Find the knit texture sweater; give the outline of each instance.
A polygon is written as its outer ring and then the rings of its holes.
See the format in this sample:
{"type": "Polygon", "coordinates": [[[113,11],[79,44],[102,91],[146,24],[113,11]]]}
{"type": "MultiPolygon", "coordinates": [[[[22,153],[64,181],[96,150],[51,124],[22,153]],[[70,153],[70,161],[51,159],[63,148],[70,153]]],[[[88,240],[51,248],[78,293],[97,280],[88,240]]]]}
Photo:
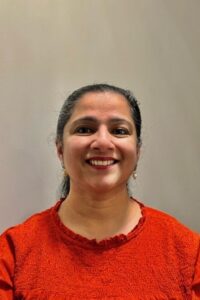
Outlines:
{"type": "Polygon", "coordinates": [[[200,299],[200,242],[199,235],[186,228],[172,217],[164,213],[141,204],[142,216],[137,226],[127,235],[122,234],[99,242],[85,238],[73,232],[61,223],[57,212],[62,200],[60,200],[54,207],[34,215],[23,223],[7,230],[0,236],[0,300],[7,300],[16,299],[37,300],[94,299],[135,299],[140,300],[200,299]]]}

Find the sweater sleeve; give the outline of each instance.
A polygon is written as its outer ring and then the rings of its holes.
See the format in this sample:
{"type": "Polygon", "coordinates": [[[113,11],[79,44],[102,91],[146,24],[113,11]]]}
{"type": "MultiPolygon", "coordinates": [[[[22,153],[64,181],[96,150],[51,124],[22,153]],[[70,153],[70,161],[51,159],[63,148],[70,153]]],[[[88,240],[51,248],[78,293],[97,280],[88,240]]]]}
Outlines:
{"type": "Polygon", "coordinates": [[[0,237],[0,299],[5,300],[10,300],[14,299],[13,291],[14,289],[13,285],[14,267],[14,247],[12,241],[12,240],[7,232],[4,232],[0,237]]]}
{"type": "Polygon", "coordinates": [[[194,277],[192,287],[192,300],[200,300],[200,249],[199,247],[199,251],[196,263],[194,277]]]}

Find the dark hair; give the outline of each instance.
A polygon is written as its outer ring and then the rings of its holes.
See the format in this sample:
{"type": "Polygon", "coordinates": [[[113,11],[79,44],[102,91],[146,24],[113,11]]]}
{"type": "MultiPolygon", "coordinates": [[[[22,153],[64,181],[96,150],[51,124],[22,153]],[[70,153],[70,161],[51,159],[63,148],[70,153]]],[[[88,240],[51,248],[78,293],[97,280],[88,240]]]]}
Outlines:
{"type": "MultiPolygon", "coordinates": [[[[79,101],[81,97],[87,93],[94,92],[100,93],[107,92],[113,92],[122,95],[126,100],[130,107],[131,115],[135,125],[138,145],[139,147],[141,144],[141,126],[142,124],[141,115],[138,103],[131,91],[120,88],[112,85],[106,84],[91,84],[93,85],[88,85],[80,88],[71,93],[65,101],[61,109],[59,116],[57,125],[56,138],[56,143],[62,143],[63,139],[63,134],[65,125],[69,120],[72,114],[77,102],[79,101]]],[[[65,198],[68,194],[70,189],[70,181],[69,176],[64,176],[63,181],[61,185],[61,197],[65,198]]]]}

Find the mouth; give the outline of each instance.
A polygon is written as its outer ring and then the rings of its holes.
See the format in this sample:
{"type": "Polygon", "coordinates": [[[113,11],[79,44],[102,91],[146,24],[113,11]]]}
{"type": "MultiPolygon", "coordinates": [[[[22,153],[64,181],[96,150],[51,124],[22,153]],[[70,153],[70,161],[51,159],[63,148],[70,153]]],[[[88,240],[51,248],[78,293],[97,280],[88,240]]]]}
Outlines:
{"type": "Polygon", "coordinates": [[[90,158],[92,159],[87,159],[86,162],[90,165],[96,167],[106,167],[111,166],[117,163],[118,161],[118,160],[111,158],[90,158]]]}

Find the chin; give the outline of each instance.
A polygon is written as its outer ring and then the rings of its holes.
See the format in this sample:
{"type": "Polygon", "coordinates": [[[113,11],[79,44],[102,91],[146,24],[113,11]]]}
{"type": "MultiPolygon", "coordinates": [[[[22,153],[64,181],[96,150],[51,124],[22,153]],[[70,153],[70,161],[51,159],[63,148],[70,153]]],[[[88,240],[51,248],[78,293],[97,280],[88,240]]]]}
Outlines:
{"type": "Polygon", "coordinates": [[[89,185],[91,190],[95,191],[93,192],[104,193],[109,192],[115,189],[120,186],[120,184],[115,182],[101,182],[103,181],[99,182],[99,180],[97,183],[93,183],[89,185]]]}

